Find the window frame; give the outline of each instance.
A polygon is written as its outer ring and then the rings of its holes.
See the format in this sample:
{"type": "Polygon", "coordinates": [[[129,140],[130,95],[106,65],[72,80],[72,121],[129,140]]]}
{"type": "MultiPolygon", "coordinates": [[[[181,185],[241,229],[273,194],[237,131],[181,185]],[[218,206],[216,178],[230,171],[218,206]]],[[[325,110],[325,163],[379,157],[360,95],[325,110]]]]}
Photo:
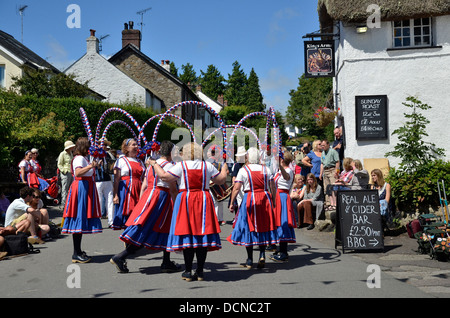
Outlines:
{"type": "Polygon", "coordinates": [[[427,48],[433,46],[434,37],[433,34],[434,27],[433,26],[433,21],[432,17],[426,17],[422,18],[415,18],[396,21],[392,21],[392,48],[395,49],[427,48]],[[402,42],[408,39],[409,41],[409,45],[406,45],[402,42]],[[396,39],[401,41],[401,45],[396,45],[396,39]],[[429,37],[429,43],[424,43],[426,37],[429,37]],[[420,43],[416,45],[416,38],[420,38],[420,43]],[[427,20],[428,24],[424,23],[425,18],[427,20]],[[420,35],[415,33],[420,30],[420,35]],[[396,34],[398,30],[401,34],[396,34]],[[425,32],[428,30],[428,33],[425,32]]]}
{"type": "Polygon", "coordinates": [[[6,65],[4,64],[0,64],[0,88],[6,88],[6,80],[5,76],[6,72],[6,65]]]}

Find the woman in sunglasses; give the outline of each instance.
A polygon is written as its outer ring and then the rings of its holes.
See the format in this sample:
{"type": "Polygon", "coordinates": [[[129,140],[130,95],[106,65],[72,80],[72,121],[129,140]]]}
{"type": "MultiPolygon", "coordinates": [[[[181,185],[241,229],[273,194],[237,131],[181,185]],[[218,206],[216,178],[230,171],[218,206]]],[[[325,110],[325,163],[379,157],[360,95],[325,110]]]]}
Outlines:
{"type": "Polygon", "coordinates": [[[44,237],[50,230],[49,224],[49,215],[47,209],[43,208],[44,204],[41,198],[41,192],[38,188],[33,188],[33,192],[31,201],[28,204],[37,211],[33,214],[35,222],[35,228],[37,232],[40,232],[40,237],[44,237]]]}

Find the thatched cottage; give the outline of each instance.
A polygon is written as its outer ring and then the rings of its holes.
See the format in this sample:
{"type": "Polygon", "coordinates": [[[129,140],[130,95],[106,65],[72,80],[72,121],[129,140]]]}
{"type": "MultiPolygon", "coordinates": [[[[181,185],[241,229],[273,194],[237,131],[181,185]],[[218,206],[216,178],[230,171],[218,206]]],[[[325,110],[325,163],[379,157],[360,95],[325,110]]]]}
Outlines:
{"type": "MultiPolygon", "coordinates": [[[[334,100],[336,109],[339,109],[338,124],[343,126],[346,145],[345,155],[356,159],[384,158],[387,151],[391,151],[398,141],[397,135],[392,135],[393,131],[405,123],[404,113],[411,110],[401,104],[412,95],[433,108],[424,113],[431,122],[428,126],[429,137],[424,138],[446,150],[446,159],[450,158],[450,111],[450,85],[448,79],[450,71],[450,0],[318,0],[318,12],[322,33],[334,33],[335,54],[334,100]]],[[[398,158],[388,157],[391,166],[396,166],[399,162],[398,158]]]]}

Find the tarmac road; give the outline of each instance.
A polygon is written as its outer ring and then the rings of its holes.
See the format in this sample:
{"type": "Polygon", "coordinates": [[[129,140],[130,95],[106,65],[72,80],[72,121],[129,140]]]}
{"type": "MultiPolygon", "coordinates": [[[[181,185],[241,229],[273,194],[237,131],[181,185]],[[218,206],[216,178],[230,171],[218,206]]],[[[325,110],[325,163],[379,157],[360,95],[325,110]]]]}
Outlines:
{"type": "MultiPolygon", "coordinates": [[[[224,212],[228,224],[221,226],[222,250],[208,253],[205,268],[205,281],[187,282],[181,279],[181,273],[160,273],[162,252],[142,249],[135,258],[127,260],[130,273],[121,275],[109,261],[111,256],[121,251],[124,245],[118,238],[120,232],[106,228],[106,220],[102,220],[104,227],[103,233],[83,236],[82,247],[93,259],[89,264],[71,264],[72,246],[72,237],[64,234],[61,238],[36,246],[41,253],[6,259],[0,262],[0,298],[38,298],[43,297],[60,298],[187,298],[206,302],[210,299],[218,298],[225,301],[249,298],[267,299],[296,298],[412,298],[447,297],[447,291],[428,290],[401,276],[409,271],[399,265],[390,266],[391,262],[426,268],[439,265],[445,268],[434,267],[435,271],[443,272],[450,268],[448,264],[426,259],[426,255],[420,255],[422,264],[399,260],[401,254],[397,249],[396,244],[384,241],[389,251],[385,253],[346,253],[334,248],[333,233],[320,232],[316,230],[296,229],[297,243],[289,245],[289,263],[276,263],[268,258],[271,252],[267,252],[266,268],[246,270],[238,265],[246,260],[246,253],[243,247],[234,246],[225,240],[232,230],[231,221],[233,214],[224,212]],[[369,267],[370,264],[379,264],[378,269],[369,267]],[[368,282],[369,275],[375,279],[368,282]]],[[[50,209],[52,218],[56,223],[61,221],[61,212],[55,209],[50,209]]],[[[183,261],[182,253],[173,253],[171,259],[182,265],[183,261]]],[[[254,259],[258,258],[258,250],[254,251],[254,259]]],[[[447,280],[446,272],[439,277],[447,280]]]]}

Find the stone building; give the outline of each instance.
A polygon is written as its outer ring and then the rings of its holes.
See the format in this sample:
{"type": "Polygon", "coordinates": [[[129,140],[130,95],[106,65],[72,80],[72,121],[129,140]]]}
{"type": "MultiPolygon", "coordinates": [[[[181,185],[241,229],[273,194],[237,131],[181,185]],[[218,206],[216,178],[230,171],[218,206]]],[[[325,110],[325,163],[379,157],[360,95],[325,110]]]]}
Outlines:
{"type": "Polygon", "coordinates": [[[105,97],[105,102],[118,104],[135,103],[151,108],[157,111],[161,108],[161,100],[150,91],[117,68],[109,62],[103,56],[99,54],[99,40],[95,36],[95,30],[91,30],[91,35],[86,39],[87,47],[86,54],[84,55],[64,71],[67,74],[73,74],[78,82],[83,83],[88,82],[89,88],[105,97]]]}
{"type": "MultiPolygon", "coordinates": [[[[137,82],[161,98],[162,102],[161,106],[167,110],[169,108],[184,101],[191,101],[189,100],[204,102],[184,83],[175,76],[170,73],[170,68],[169,61],[165,60],[161,60],[161,65],[143,53],[140,49],[141,35],[140,30],[133,28],[133,22],[126,23],[122,32],[122,49],[108,59],[110,63],[115,66],[137,82]]],[[[183,108],[178,108],[175,114],[181,117],[191,124],[196,120],[203,119],[205,127],[209,127],[213,124],[211,120],[205,121],[204,110],[191,106],[183,108]]]]}

